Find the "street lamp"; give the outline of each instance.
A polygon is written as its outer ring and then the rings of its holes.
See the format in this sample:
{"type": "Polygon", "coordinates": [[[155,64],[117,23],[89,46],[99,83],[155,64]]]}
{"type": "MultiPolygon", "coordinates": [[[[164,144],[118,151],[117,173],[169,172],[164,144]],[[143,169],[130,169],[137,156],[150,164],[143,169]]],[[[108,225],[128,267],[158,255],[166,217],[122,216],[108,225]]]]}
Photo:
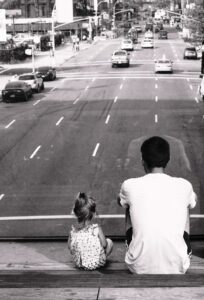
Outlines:
{"type": "Polygon", "coordinates": [[[95,18],[96,31],[96,35],[97,37],[97,33],[98,21],[98,8],[101,3],[107,3],[108,0],[101,0],[98,4],[96,1],[95,8],[95,15],[96,13],[95,18]]]}
{"type": "Polygon", "coordinates": [[[56,2],[55,0],[52,12],[52,28],[51,32],[52,40],[52,51],[53,63],[53,67],[55,67],[55,30],[54,25],[56,14],[56,2]]]}
{"type": "Polygon", "coordinates": [[[115,22],[116,8],[116,4],[117,4],[119,0],[116,0],[115,4],[113,6],[113,26],[112,26],[114,30],[115,26],[115,22]]]}

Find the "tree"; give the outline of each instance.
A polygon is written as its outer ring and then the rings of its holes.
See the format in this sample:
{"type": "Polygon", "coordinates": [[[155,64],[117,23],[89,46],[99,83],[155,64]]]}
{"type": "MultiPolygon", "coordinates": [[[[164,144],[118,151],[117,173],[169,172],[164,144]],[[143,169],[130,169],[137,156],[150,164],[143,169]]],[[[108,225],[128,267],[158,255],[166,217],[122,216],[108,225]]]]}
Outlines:
{"type": "Polygon", "coordinates": [[[0,3],[0,8],[3,9],[19,9],[21,5],[21,1],[19,0],[5,0],[0,3]]]}

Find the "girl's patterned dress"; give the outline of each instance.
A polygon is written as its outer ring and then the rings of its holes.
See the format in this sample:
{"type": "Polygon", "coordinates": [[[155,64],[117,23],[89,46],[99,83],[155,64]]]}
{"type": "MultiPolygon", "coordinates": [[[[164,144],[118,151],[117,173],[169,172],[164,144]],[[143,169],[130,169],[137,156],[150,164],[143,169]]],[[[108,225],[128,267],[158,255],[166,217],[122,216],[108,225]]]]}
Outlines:
{"type": "Polygon", "coordinates": [[[101,245],[98,234],[99,230],[99,228],[98,224],[92,224],[80,229],[79,229],[73,226],[72,227],[70,234],[71,241],[70,246],[71,244],[70,251],[72,256],[75,263],[78,268],[82,268],[88,270],[93,270],[100,267],[105,265],[106,261],[106,255],[104,249],[101,245]]]}

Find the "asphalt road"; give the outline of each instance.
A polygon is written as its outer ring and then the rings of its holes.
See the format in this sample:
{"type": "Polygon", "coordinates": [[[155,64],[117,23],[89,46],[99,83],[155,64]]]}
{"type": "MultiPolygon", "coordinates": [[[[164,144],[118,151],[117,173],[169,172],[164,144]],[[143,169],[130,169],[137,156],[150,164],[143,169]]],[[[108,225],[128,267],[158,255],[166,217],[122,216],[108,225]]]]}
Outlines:
{"type": "Polygon", "coordinates": [[[58,72],[58,80],[47,84],[44,92],[35,96],[28,103],[0,103],[0,223],[0,237],[23,237],[64,236],[68,234],[69,226],[73,221],[71,214],[75,195],[79,191],[90,192],[97,200],[98,214],[103,215],[102,222],[107,235],[124,235],[123,211],[116,203],[116,197],[122,182],[125,178],[144,175],[140,155],[140,147],[143,140],[152,135],[161,135],[169,141],[171,148],[171,160],[166,171],[172,175],[189,179],[198,195],[198,205],[192,212],[191,229],[192,235],[204,234],[203,220],[204,210],[204,157],[203,153],[204,135],[204,107],[198,93],[200,61],[183,60],[184,43],[178,39],[177,33],[169,33],[169,40],[159,40],[155,36],[155,49],[141,49],[140,43],[135,46],[135,50],[130,54],[130,68],[111,68],[110,59],[111,53],[120,46],[121,39],[100,42],[66,62],[58,72]],[[164,55],[174,61],[174,74],[154,74],[154,60],[164,55]]]}

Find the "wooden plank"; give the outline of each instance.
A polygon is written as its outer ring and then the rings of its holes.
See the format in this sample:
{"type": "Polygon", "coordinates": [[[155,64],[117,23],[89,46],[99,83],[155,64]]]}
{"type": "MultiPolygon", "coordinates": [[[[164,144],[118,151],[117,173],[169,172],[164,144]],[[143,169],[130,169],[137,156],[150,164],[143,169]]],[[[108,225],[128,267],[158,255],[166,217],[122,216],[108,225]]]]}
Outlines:
{"type": "Polygon", "coordinates": [[[31,288],[11,288],[9,289],[0,289],[0,300],[11,300],[15,299],[16,300],[34,300],[38,299],[49,300],[82,300],[80,299],[87,300],[97,300],[98,290],[97,288],[66,288],[62,289],[62,288],[57,289],[51,288],[47,289],[31,288]]]}
{"type": "Polygon", "coordinates": [[[171,275],[134,275],[127,272],[115,271],[107,271],[102,273],[98,271],[89,272],[59,271],[11,271],[13,272],[5,271],[0,271],[0,288],[52,288],[85,287],[89,288],[104,287],[175,287],[200,287],[204,286],[204,273],[200,274],[171,275]]]}
{"type": "Polygon", "coordinates": [[[104,288],[100,289],[99,298],[97,299],[102,300],[133,300],[137,299],[148,300],[162,299],[181,300],[199,300],[204,299],[204,289],[203,287],[199,288],[194,288],[190,287],[188,288],[145,288],[147,289],[141,288],[122,288],[124,289],[119,288],[115,289],[111,288],[104,288]]]}

